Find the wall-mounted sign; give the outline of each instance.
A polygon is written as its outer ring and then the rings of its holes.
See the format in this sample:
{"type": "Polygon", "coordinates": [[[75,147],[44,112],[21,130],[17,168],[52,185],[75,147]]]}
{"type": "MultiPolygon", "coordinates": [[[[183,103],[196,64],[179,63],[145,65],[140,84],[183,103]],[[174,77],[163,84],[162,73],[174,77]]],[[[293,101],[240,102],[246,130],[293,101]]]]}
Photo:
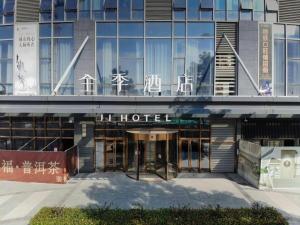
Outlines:
{"type": "Polygon", "coordinates": [[[37,23],[17,23],[14,28],[14,95],[39,95],[39,74],[38,70],[39,60],[39,27],[37,23]]]}
{"type": "Polygon", "coordinates": [[[260,24],[259,34],[260,53],[259,57],[260,67],[260,71],[259,82],[261,93],[262,93],[267,96],[271,96],[272,94],[272,25],[270,24],[260,24]]]}
{"type": "Polygon", "coordinates": [[[171,122],[171,121],[168,114],[163,115],[159,114],[123,114],[119,115],[107,114],[102,114],[97,117],[97,121],[100,122],[157,122],[155,123],[164,122],[171,122]]]}

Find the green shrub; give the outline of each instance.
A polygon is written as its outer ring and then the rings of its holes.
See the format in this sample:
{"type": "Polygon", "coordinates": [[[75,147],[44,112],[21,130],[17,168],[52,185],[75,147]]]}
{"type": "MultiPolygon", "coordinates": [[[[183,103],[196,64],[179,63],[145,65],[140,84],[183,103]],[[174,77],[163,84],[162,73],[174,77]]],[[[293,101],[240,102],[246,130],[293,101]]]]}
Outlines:
{"type": "Polygon", "coordinates": [[[159,209],[155,210],[135,209],[127,210],[103,208],[93,208],[81,209],[77,208],[73,209],[69,208],[43,208],[30,222],[31,225],[288,225],[287,221],[273,208],[263,207],[255,204],[252,208],[231,209],[227,208],[207,208],[199,209],[179,208],[159,209]]]}

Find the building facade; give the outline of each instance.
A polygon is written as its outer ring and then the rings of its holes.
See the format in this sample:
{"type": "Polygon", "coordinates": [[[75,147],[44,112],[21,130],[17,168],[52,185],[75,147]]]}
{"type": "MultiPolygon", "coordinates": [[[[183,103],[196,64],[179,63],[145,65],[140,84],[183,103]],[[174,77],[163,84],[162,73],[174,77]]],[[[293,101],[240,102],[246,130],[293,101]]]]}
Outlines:
{"type": "Polygon", "coordinates": [[[202,172],[235,172],[237,168],[238,141],[242,139],[266,146],[300,146],[300,2],[292,0],[1,0],[0,8],[0,150],[62,150],[77,145],[79,150],[80,172],[92,172],[98,170],[121,170],[137,179],[140,173],[155,173],[166,179],[175,177],[179,171],[202,172]]]}

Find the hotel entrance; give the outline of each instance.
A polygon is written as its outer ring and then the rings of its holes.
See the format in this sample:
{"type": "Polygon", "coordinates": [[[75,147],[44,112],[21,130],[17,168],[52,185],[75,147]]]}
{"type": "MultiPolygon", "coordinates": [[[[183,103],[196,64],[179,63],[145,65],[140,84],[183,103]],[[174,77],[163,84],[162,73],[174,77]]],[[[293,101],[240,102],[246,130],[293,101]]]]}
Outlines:
{"type": "Polygon", "coordinates": [[[166,180],[171,179],[177,176],[177,159],[178,151],[177,146],[178,133],[177,131],[155,130],[131,130],[127,131],[128,135],[128,162],[127,175],[132,178],[138,180],[143,176],[146,176],[150,174],[154,174],[166,180]]]}

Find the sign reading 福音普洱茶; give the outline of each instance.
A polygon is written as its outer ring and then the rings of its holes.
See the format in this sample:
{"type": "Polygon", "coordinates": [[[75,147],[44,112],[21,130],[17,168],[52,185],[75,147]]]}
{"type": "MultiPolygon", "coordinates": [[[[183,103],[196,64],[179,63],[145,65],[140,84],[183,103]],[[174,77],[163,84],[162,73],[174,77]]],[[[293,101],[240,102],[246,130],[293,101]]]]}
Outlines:
{"type": "Polygon", "coordinates": [[[38,70],[39,60],[39,27],[38,23],[17,23],[14,28],[14,79],[14,88],[14,95],[21,95],[26,96],[39,94],[39,74],[38,70]]]}

